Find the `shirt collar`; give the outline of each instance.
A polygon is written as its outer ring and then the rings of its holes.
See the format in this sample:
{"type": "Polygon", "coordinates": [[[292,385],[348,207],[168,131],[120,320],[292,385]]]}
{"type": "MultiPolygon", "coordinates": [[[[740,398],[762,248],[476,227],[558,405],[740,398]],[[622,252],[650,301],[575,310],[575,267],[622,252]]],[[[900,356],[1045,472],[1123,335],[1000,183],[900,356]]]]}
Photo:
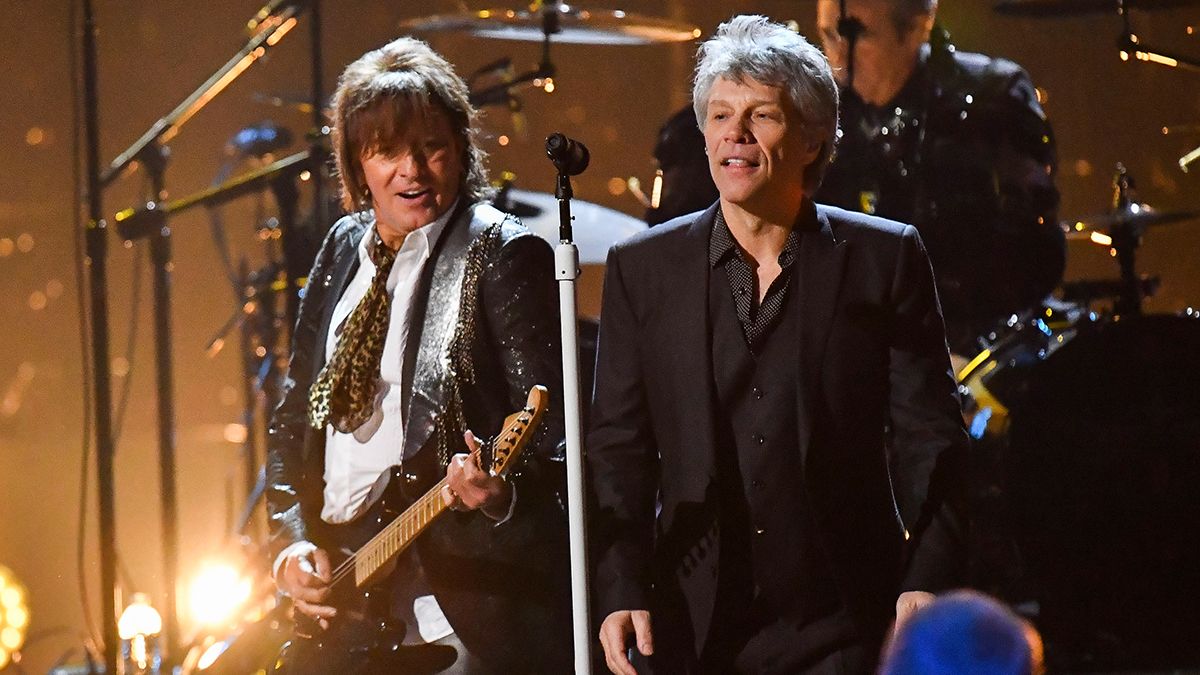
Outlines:
{"type": "MultiPolygon", "coordinates": [[[[397,253],[415,250],[425,257],[430,253],[444,231],[450,219],[457,211],[459,199],[454,202],[440,217],[430,223],[414,230],[407,235],[397,253]]],[[[373,224],[371,230],[363,236],[358,248],[358,252],[360,264],[370,264],[370,248],[378,238],[373,224]]]]}
{"type": "MultiPolygon", "coordinates": [[[[732,255],[738,255],[736,242],[725,220],[722,210],[718,207],[716,217],[710,238],[709,253],[709,262],[711,267],[716,267],[726,261],[732,255]]],[[[807,219],[815,216],[815,210],[810,207],[807,199],[785,241],[785,245],[778,258],[781,267],[786,269],[793,263],[797,256],[800,246],[800,232],[807,219]]]]}

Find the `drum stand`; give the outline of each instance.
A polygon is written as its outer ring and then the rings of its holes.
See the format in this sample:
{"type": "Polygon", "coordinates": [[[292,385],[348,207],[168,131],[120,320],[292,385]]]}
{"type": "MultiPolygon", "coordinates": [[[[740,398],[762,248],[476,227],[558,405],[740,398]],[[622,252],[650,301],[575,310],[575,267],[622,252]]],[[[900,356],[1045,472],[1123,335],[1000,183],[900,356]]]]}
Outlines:
{"type": "MultiPolygon", "coordinates": [[[[1146,285],[1138,276],[1136,270],[1136,251],[1141,242],[1144,228],[1131,219],[1118,219],[1111,228],[1110,235],[1112,239],[1111,248],[1115,251],[1120,270],[1120,291],[1114,303],[1114,313],[1119,316],[1139,316],[1142,312],[1142,302],[1146,285]]],[[[1130,196],[1135,184],[1123,165],[1118,164],[1117,171],[1114,177],[1114,207],[1117,214],[1129,213],[1135,205],[1130,196]]]]}
{"type": "Polygon", "coordinates": [[[1139,38],[1133,31],[1130,23],[1129,11],[1137,6],[1136,0],[1118,0],[1118,13],[1122,16],[1123,26],[1123,31],[1118,41],[1119,57],[1124,61],[1131,57],[1139,61],[1154,63],[1172,68],[1177,68],[1194,72],[1200,72],[1200,61],[1176,54],[1161,51],[1140,42],[1139,38]]]}

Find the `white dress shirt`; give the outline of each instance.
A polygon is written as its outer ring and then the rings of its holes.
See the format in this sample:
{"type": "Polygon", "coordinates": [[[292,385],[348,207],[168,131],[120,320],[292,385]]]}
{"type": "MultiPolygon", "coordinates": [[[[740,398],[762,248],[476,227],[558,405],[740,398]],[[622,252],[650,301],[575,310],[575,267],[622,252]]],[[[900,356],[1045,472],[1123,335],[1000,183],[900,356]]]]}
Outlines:
{"type": "MultiPolygon", "coordinates": [[[[456,208],[456,203],[435,221],[408,234],[397,252],[386,286],[391,299],[389,327],[384,346],[373,414],[361,427],[349,434],[339,433],[329,424],[326,429],[325,465],[322,521],[336,524],[348,522],[370,507],[367,501],[371,488],[383,472],[400,463],[404,441],[405,412],[402,408],[402,370],[417,283],[433,249],[456,208]]],[[[359,269],[335,305],[324,349],[326,363],[332,357],[349,316],[367,292],[375,275],[376,268],[369,255],[376,238],[373,229],[365,234],[358,248],[359,269]]],[[[413,608],[421,641],[430,642],[450,635],[453,630],[433,595],[414,598],[413,608]]],[[[285,557],[306,555],[317,547],[309,542],[297,542],[284,549],[276,559],[274,567],[276,575],[285,557]]],[[[411,632],[405,643],[414,641],[411,632]]]]}
{"type": "MultiPolygon", "coordinates": [[[[372,487],[382,473],[400,462],[404,439],[405,412],[402,408],[401,378],[415,291],[424,266],[453,211],[453,206],[437,220],[408,234],[397,252],[387,283],[387,290],[391,298],[391,313],[380,368],[373,414],[361,427],[349,434],[338,432],[329,424],[326,429],[324,506],[321,515],[322,520],[336,524],[351,521],[369,506],[366,501],[372,487]]],[[[366,293],[375,275],[376,267],[369,256],[376,237],[369,231],[358,247],[360,267],[335,306],[325,344],[325,362],[332,357],[350,315],[366,293]]]]}

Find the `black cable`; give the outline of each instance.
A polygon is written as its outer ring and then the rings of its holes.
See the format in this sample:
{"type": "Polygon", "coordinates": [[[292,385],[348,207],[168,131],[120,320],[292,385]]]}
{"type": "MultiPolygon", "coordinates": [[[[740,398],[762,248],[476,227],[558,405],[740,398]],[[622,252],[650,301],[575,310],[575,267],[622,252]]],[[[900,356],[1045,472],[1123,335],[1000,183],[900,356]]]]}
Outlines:
{"type": "MultiPolygon", "coordinates": [[[[233,263],[223,218],[220,206],[214,206],[207,209],[209,216],[209,222],[210,238],[217,253],[226,277],[230,284],[234,297],[235,302],[240,306],[242,299],[242,280],[237,273],[233,263]]],[[[232,173],[237,164],[237,157],[227,159],[220,167],[212,182],[212,187],[217,187],[224,183],[232,173]]]]}
{"type": "Polygon", "coordinates": [[[92,367],[88,342],[90,319],[86,297],[87,276],[85,258],[84,227],[80,205],[84,202],[81,168],[83,162],[80,113],[82,104],[78,47],[75,38],[76,29],[82,30],[76,1],[69,4],[68,54],[70,71],[74,76],[70,80],[73,126],[72,141],[72,187],[75,207],[73,222],[74,264],[76,279],[76,297],[78,308],[81,362],[81,390],[83,397],[83,416],[81,448],[80,495],[78,506],[76,560],[80,602],[88,638],[93,642],[98,642],[98,631],[93,621],[84,566],[84,552],[86,533],[91,428],[92,424],[91,377],[92,367]]]}
{"type": "Polygon", "coordinates": [[[133,254],[131,301],[130,318],[125,352],[126,368],[118,403],[114,415],[113,440],[114,448],[118,447],[121,439],[125,417],[127,411],[133,377],[133,366],[138,334],[136,327],[140,304],[144,256],[139,248],[135,248],[133,254]]]}

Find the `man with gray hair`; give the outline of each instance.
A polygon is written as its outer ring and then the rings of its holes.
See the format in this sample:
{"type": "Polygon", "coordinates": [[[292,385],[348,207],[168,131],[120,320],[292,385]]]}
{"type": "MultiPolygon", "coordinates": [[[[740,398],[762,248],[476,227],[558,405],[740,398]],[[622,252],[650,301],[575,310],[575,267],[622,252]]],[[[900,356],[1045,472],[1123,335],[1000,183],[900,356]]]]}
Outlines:
{"type": "Polygon", "coordinates": [[[719,200],[705,211],[672,220],[613,248],[608,258],[588,456],[596,504],[596,600],[606,661],[613,673],[866,673],[872,669],[887,626],[961,580],[965,556],[964,488],[965,440],[929,261],[914,227],[816,204],[812,200],[833,149],[838,119],[838,89],[824,55],[796,33],[763,17],[739,16],[723,25],[699,50],[693,98],[719,200]]]}

